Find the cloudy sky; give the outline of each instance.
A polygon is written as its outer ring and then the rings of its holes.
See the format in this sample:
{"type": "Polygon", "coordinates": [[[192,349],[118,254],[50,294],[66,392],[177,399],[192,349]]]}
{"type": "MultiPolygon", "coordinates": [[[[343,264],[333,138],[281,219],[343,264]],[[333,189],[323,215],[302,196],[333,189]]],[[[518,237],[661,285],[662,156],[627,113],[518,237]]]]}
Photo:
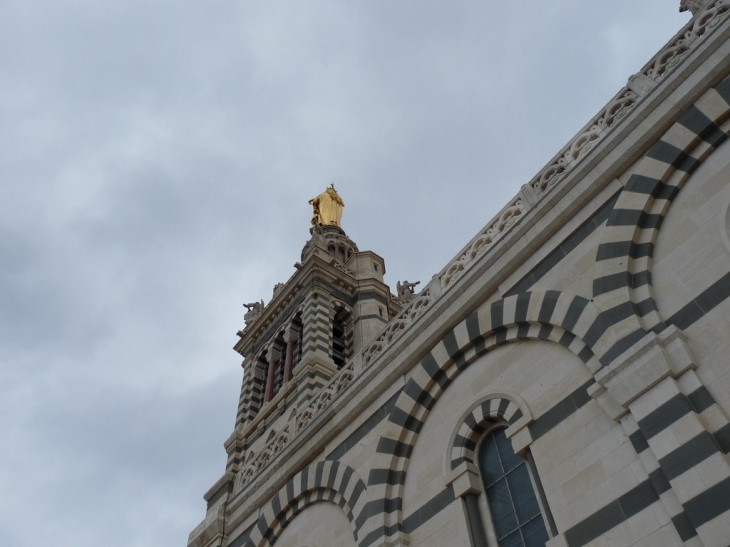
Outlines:
{"type": "Polygon", "coordinates": [[[317,0],[279,1],[0,0],[0,391],[0,545],[7,547],[183,547],[206,511],[202,495],[222,474],[226,458],[222,443],[232,430],[241,378],[240,360],[231,348],[243,323],[243,302],[270,298],[274,283],[288,279],[309,234],[309,200],[333,181],[346,202],[343,227],[362,250],[371,249],[385,258],[390,286],[400,279],[428,281],[625,83],[690,17],[677,11],[679,0],[539,0],[513,1],[317,0]]]}

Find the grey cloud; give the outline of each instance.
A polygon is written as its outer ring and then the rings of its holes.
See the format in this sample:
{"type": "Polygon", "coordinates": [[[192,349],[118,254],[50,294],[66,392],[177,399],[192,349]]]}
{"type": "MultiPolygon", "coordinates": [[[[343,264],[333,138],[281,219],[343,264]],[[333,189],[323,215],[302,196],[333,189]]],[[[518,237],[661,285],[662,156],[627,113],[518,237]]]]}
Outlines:
{"type": "Polygon", "coordinates": [[[360,2],[317,1],[289,4],[266,2],[158,3],[27,0],[0,4],[0,98],[0,378],[0,428],[11,449],[0,453],[0,542],[7,547],[39,545],[179,546],[204,515],[203,493],[225,470],[222,444],[232,428],[240,383],[240,358],[230,349],[243,322],[241,302],[270,298],[273,284],[291,276],[308,233],[311,212],[306,202],[333,181],[345,199],[344,228],[362,249],[371,249],[386,258],[389,283],[406,278],[427,282],[688,19],[665,2],[621,0],[604,6],[571,0],[520,3],[360,2]]]}

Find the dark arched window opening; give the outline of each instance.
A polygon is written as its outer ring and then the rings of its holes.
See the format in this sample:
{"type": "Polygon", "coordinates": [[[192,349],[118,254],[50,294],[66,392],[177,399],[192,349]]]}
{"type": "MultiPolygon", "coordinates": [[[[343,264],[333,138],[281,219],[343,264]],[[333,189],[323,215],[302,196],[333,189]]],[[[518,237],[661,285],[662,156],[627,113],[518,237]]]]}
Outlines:
{"type": "Polygon", "coordinates": [[[506,437],[504,428],[499,428],[490,432],[481,443],[479,451],[479,467],[499,547],[543,547],[549,538],[541,510],[526,461],[515,454],[510,441],[506,437]]]}
{"type": "Polygon", "coordinates": [[[333,361],[338,368],[344,366],[346,359],[345,354],[346,350],[345,341],[345,331],[344,324],[341,322],[336,320],[333,324],[333,361]]]}
{"type": "Polygon", "coordinates": [[[281,351],[279,359],[275,367],[274,386],[273,395],[276,395],[280,390],[283,384],[284,376],[284,372],[286,356],[285,351],[281,351]]]}
{"type": "Polygon", "coordinates": [[[296,338],[294,342],[293,350],[292,369],[292,374],[293,374],[301,360],[302,354],[302,340],[303,330],[301,318],[301,314],[297,314],[293,321],[293,327],[296,331],[296,338]]]}
{"type": "Polygon", "coordinates": [[[348,327],[349,315],[345,310],[341,309],[336,313],[333,321],[332,334],[332,357],[335,365],[339,368],[343,367],[348,357],[348,327]]]}

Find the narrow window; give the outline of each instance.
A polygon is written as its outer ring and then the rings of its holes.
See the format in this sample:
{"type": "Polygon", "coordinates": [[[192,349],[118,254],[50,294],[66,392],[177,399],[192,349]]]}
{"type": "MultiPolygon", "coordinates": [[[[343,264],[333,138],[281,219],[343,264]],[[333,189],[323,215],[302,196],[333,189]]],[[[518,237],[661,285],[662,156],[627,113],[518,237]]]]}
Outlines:
{"type": "Polygon", "coordinates": [[[333,323],[333,361],[338,368],[344,366],[346,358],[345,353],[345,328],[344,323],[338,316],[333,323]]]}
{"type": "Polygon", "coordinates": [[[485,437],[480,446],[479,455],[479,467],[499,546],[504,547],[542,547],[549,538],[536,494],[534,490],[526,462],[515,454],[509,441],[506,437],[504,427],[494,430],[485,437]]]}

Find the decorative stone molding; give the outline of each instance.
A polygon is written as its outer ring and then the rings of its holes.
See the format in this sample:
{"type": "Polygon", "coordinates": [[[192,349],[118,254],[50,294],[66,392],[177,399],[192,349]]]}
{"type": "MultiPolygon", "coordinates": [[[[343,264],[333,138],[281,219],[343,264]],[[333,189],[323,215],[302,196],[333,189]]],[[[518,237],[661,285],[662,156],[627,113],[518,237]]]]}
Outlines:
{"type": "Polygon", "coordinates": [[[390,300],[397,305],[401,307],[407,306],[407,302],[403,301],[402,299],[391,293],[390,296],[390,300]]]}
{"type": "Polygon", "coordinates": [[[306,406],[301,411],[297,413],[296,420],[296,430],[298,431],[307,426],[312,419],[323,409],[329,405],[333,398],[348,387],[354,377],[354,373],[352,369],[353,362],[351,360],[346,366],[342,368],[318,394],[310,400],[306,406]]]}
{"type": "Polygon", "coordinates": [[[627,88],[635,93],[639,96],[642,97],[646,95],[656,86],[656,82],[643,73],[637,73],[628,78],[627,84],[627,88]]]}
{"type": "Polygon", "coordinates": [[[446,485],[452,485],[453,487],[455,496],[459,497],[463,497],[469,494],[480,494],[483,490],[482,482],[477,468],[473,463],[465,461],[455,468],[446,478],[446,485]]]}
{"type": "Polygon", "coordinates": [[[342,463],[335,461],[320,461],[302,470],[288,481],[261,509],[248,534],[239,545],[246,547],[269,547],[275,544],[282,532],[300,513],[313,504],[325,501],[339,506],[351,524],[356,542],[362,538],[360,530],[363,524],[358,518],[361,514],[368,500],[367,487],[355,470],[342,463]]]}
{"type": "Polygon", "coordinates": [[[473,466],[475,458],[475,450],[479,440],[489,429],[501,424],[509,426],[508,432],[514,425],[518,431],[532,421],[528,408],[520,398],[502,394],[493,394],[471,406],[471,410],[464,415],[452,440],[449,469],[453,471],[461,467],[465,462],[473,466]],[[520,403],[514,402],[516,398],[520,403]]]}
{"type": "Polygon", "coordinates": [[[639,397],[667,377],[677,378],[687,371],[696,368],[684,335],[676,326],[670,326],[659,334],[649,333],[617,359],[609,366],[599,371],[595,376],[597,383],[589,388],[589,393],[614,420],[618,420],[629,411],[629,405],[639,397]]]}
{"type": "Polygon", "coordinates": [[[355,273],[347,268],[342,264],[334,259],[331,259],[331,264],[338,270],[354,278],[355,278],[355,273]]]}
{"type": "Polygon", "coordinates": [[[291,428],[288,423],[263,449],[251,457],[250,462],[239,472],[234,485],[234,493],[239,491],[256,475],[267,466],[269,462],[279,454],[288,443],[290,439],[289,429],[291,428]]]}
{"type": "Polygon", "coordinates": [[[706,35],[710,29],[718,25],[730,8],[730,2],[726,0],[690,0],[686,3],[703,4],[707,6],[701,14],[693,12],[697,17],[693,18],[687,26],[678,34],[678,38],[660,51],[647,65],[642,72],[656,81],[661,79],[685,57],[690,51],[696,47],[698,40],[706,35]]]}
{"type": "Polygon", "coordinates": [[[488,224],[459,256],[448,265],[441,277],[441,286],[443,290],[449,287],[462,276],[463,272],[489,249],[490,249],[497,240],[522,217],[527,209],[527,205],[521,196],[517,196],[502,210],[492,222],[488,224]]]}
{"type": "Polygon", "coordinates": [[[302,429],[306,426],[343,391],[347,388],[355,376],[353,369],[353,361],[351,361],[339,371],[300,411],[295,412],[292,420],[277,433],[273,432],[274,436],[266,446],[258,452],[250,455],[246,458],[247,463],[237,476],[234,491],[238,492],[266,467],[289,443],[292,438],[302,429]]]}
{"type": "Polygon", "coordinates": [[[418,318],[423,314],[426,309],[432,305],[434,299],[431,295],[431,287],[428,286],[414,299],[410,303],[407,307],[403,309],[365,349],[363,353],[363,366],[366,367],[391,344],[400,337],[404,330],[418,318]]]}
{"type": "Polygon", "coordinates": [[[705,35],[725,18],[730,7],[730,0],[684,0],[697,16],[690,21],[674,40],[657,53],[641,72],[631,77],[626,87],[621,90],[526,186],[534,192],[529,197],[522,191],[485,226],[462,252],[453,259],[439,275],[443,290],[451,287],[473,263],[483,255],[513,226],[518,223],[539,199],[560,184],[570,170],[595,148],[606,136],[636,105],[641,97],[646,95],[675,67],[693,50],[705,35]]]}

